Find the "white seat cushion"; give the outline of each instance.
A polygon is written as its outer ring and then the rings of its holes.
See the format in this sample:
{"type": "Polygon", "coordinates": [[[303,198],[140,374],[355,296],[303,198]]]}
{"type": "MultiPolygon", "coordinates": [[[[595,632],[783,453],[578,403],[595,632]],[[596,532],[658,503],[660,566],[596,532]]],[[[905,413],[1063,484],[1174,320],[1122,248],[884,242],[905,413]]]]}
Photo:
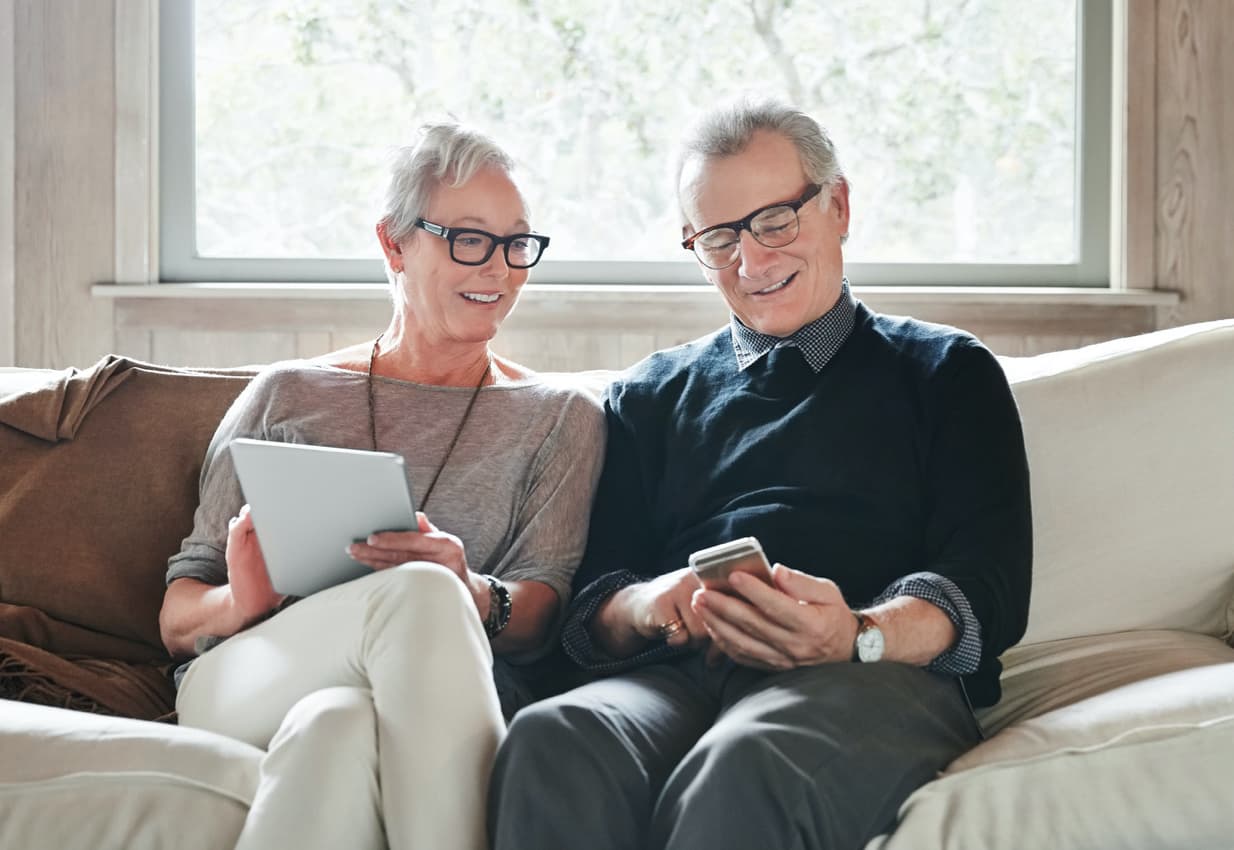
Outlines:
{"type": "MultiPolygon", "coordinates": [[[[954,762],[941,777],[915,792],[902,807],[896,832],[871,841],[866,850],[986,850],[1005,847],[1062,850],[1117,847],[1121,850],[1229,850],[1234,830],[1229,778],[1234,759],[1234,652],[1212,640],[1231,660],[1184,669],[1119,687],[1010,726],[954,762]]],[[[1080,659],[1082,668],[1096,655],[1080,659]]]]}
{"type": "Polygon", "coordinates": [[[1142,631],[1084,637],[1015,647],[1003,656],[1004,670],[1002,677],[1003,698],[997,705],[977,712],[986,735],[992,736],[1009,725],[1033,718],[1126,685],[1194,667],[1234,662],[1234,650],[1218,639],[1198,634],[1175,631],[1142,631]]]}
{"type": "Polygon", "coordinates": [[[199,730],[164,724],[102,716],[0,700],[0,847],[68,850],[101,848],[202,850],[233,847],[242,827],[257,785],[262,751],[241,742],[199,730]]]}

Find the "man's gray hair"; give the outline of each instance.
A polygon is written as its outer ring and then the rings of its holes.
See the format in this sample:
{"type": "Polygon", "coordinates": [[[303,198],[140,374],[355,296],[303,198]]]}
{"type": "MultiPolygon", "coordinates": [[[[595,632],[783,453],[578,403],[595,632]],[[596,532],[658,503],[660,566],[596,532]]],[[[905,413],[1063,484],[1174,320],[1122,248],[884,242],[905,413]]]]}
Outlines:
{"type": "Polygon", "coordinates": [[[514,170],[514,160],[488,136],[456,123],[425,124],[420,128],[421,138],[416,144],[401,147],[395,151],[380,221],[392,241],[401,242],[411,235],[419,218],[423,217],[433,191],[441,185],[456,187],[466,183],[482,168],[488,166],[497,167],[508,174],[514,170]]]}
{"type": "MultiPolygon", "coordinates": [[[[695,157],[706,158],[734,156],[745,150],[757,132],[766,131],[777,133],[792,143],[797,150],[808,180],[826,187],[846,179],[838,159],[834,144],[825,130],[809,115],[777,99],[743,100],[711,110],[689,131],[680,145],[674,172],[676,193],[680,200],[680,178],[687,162],[695,157]]],[[[830,198],[825,191],[818,200],[825,205],[830,198]]],[[[681,209],[682,224],[690,223],[681,209]]]]}

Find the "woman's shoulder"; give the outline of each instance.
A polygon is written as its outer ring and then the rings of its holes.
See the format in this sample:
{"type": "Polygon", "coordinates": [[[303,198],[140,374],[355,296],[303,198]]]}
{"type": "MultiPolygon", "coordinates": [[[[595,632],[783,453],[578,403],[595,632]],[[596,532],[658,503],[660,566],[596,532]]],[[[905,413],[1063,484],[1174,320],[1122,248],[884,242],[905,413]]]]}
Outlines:
{"type": "Polygon", "coordinates": [[[254,378],[249,388],[249,395],[271,403],[279,401],[293,404],[306,396],[320,398],[321,394],[327,394],[347,384],[354,373],[312,360],[296,359],[275,362],[263,368],[254,378]]]}
{"type": "Polygon", "coordinates": [[[586,415],[590,411],[598,412],[602,410],[600,401],[606,381],[595,377],[598,373],[579,372],[573,373],[530,373],[524,378],[511,384],[511,389],[519,391],[513,394],[521,403],[549,409],[577,411],[577,415],[586,415]]]}

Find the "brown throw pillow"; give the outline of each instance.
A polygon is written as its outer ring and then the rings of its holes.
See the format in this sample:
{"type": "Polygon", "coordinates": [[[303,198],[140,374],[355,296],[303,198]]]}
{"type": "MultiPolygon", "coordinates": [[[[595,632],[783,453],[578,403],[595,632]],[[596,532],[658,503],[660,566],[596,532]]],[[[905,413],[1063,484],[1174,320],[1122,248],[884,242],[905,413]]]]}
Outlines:
{"type": "Polygon", "coordinates": [[[212,372],[172,369],[109,356],[85,372],[70,370],[44,388],[0,399],[0,635],[62,655],[126,660],[134,662],[166,660],[157,621],[163,595],[166,563],[192,528],[201,462],[219,419],[253,374],[248,370],[212,372]]]}

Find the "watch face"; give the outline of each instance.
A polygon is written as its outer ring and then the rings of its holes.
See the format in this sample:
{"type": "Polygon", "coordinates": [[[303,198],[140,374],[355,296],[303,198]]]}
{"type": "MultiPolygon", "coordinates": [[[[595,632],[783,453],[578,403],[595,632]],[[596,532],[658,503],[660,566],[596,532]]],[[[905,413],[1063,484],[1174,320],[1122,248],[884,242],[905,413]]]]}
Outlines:
{"type": "Polygon", "coordinates": [[[858,656],[862,662],[873,662],[878,661],[882,658],[885,646],[884,637],[880,629],[876,626],[870,626],[862,631],[857,638],[857,644],[858,656]]]}

